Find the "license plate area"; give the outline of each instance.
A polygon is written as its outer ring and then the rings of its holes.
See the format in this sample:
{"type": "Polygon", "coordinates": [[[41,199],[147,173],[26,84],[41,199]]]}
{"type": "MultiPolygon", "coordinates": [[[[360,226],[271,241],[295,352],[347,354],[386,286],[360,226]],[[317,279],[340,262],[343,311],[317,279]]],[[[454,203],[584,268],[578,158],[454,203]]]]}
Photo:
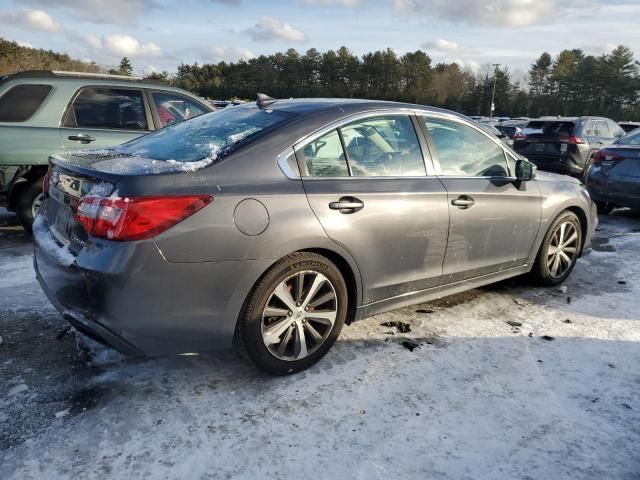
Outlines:
{"type": "Polygon", "coordinates": [[[537,152],[542,152],[546,151],[546,145],[542,143],[539,143],[535,144],[534,150],[537,152]]]}
{"type": "Polygon", "coordinates": [[[69,246],[73,230],[76,227],[77,223],[74,217],[74,210],[77,205],[77,199],[74,198],[58,189],[54,186],[50,186],[48,191],[49,199],[47,203],[47,220],[52,233],[61,244],[69,246]]]}

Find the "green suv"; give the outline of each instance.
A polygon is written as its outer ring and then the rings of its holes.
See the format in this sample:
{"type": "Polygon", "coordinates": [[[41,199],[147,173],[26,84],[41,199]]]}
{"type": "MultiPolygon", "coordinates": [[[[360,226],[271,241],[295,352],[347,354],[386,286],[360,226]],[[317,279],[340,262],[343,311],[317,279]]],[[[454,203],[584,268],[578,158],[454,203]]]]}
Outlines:
{"type": "Polygon", "coordinates": [[[27,71],[0,78],[0,205],[16,212],[22,225],[29,231],[42,198],[41,189],[42,179],[48,167],[48,157],[52,154],[81,149],[93,149],[121,144],[154,130],[212,111],[212,107],[203,100],[185,91],[162,84],[124,76],[52,71],[27,71]]]}

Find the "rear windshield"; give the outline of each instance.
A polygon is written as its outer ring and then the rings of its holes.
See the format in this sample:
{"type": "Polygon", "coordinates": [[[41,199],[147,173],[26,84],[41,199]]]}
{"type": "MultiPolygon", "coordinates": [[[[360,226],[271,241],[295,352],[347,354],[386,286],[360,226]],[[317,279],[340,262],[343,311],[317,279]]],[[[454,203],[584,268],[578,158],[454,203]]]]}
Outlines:
{"type": "Polygon", "coordinates": [[[32,117],[48,95],[52,88],[52,85],[36,84],[24,84],[12,87],[0,97],[0,122],[23,122],[32,117]]]}
{"type": "Polygon", "coordinates": [[[203,115],[165,128],[139,138],[115,148],[118,153],[149,158],[159,160],[185,162],[193,162],[206,159],[215,160],[229,151],[233,145],[252,138],[284,123],[298,115],[277,110],[262,110],[255,107],[229,107],[223,110],[203,115]]]}
{"type": "Polygon", "coordinates": [[[640,129],[638,129],[619,139],[614,143],[618,145],[640,145],[640,129]]]}
{"type": "Polygon", "coordinates": [[[526,135],[535,135],[537,134],[547,136],[562,136],[564,135],[569,136],[573,134],[576,125],[572,122],[562,121],[533,121],[528,123],[523,132],[526,135]]]}

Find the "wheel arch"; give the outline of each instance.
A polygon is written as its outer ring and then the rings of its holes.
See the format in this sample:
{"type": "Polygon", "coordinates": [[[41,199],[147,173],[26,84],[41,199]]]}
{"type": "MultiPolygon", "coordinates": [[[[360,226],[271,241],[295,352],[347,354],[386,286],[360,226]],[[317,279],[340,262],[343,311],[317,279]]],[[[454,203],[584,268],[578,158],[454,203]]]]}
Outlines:
{"type": "Polygon", "coordinates": [[[586,213],[581,207],[573,205],[574,206],[569,206],[559,213],[555,218],[562,214],[565,210],[573,213],[579,218],[581,229],[581,240],[580,251],[579,255],[581,255],[585,244],[588,233],[588,227],[589,221],[586,213]]]}
{"type": "Polygon", "coordinates": [[[336,265],[343,277],[347,286],[348,300],[348,306],[347,317],[345,321],[347,325],[351,324],[356,318],[356,313],[359,302],[360,285],[356,277],[356,275],[350,263],[340,254],[332,250],[325,248],[310,248],[297,251],[302,252],[307,252],[319,254],[327,258],[336,265]]]}

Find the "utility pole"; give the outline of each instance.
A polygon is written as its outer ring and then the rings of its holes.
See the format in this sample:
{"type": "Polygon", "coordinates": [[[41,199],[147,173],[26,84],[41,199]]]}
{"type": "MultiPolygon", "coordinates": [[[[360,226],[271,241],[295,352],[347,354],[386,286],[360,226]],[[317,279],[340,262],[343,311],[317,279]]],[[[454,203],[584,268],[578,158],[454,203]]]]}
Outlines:
{"type": "Polygon", "coordinates": [[[493,113],[495,108],[494,99],[495,101],[495,96],[496,84],[497,78],[498,68],[501,64],[496,63],[492,65],[495,67],[494,74],[494,78],[492,95],[490,109],[490,113],[489,117],[493,119],[493,113]]]}

